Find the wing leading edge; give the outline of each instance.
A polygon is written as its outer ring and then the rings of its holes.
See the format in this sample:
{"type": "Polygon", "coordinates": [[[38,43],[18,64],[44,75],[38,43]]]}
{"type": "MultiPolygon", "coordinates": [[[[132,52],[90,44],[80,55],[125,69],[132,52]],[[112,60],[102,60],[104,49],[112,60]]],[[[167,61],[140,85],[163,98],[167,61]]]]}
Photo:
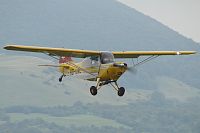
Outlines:
{"type": "Polygon", "coordinates": [[[54,56],[68,56],[80,58],[84,58],[90,56],[95,56],[100,55],[100,52],[99,51],[85,50],[72,49],[60,48],[43,47],[33,46],[14,45],[8,45],[4,47],[4,49],[9,50],[19,51],[32,52],[36,52],[43,53],[54,56]]]}
{"type": "MultiPolygon", "coordinates": [[[[101,55],[101,51],[85,50],[72,49],[60,48],[59,48],[44,47],[32,46],[14,45],[8,45],[3,48],[7,50],[21,51],[32,52],[36,52],[48,54],[54,56],[69,56],[79,58],[84,58],[90,56],[99,56],[101,55]]],[[[187,55],[194,54],[197,52],[195,51],[114,51],[112,52],[115,58],[137,58],[140,56],[147,56],[158,55],[156,56],[163,55],[187,55]]]]}
{"type": "Polygon", "coordinates": [[[156,55],[154,56],[167,55],[187,55],[194,54],[197,52],[195,51],[125,51],[123,52],[112,52],[115,58],[138,58],[140,56],[151,56],[156,55]]]}

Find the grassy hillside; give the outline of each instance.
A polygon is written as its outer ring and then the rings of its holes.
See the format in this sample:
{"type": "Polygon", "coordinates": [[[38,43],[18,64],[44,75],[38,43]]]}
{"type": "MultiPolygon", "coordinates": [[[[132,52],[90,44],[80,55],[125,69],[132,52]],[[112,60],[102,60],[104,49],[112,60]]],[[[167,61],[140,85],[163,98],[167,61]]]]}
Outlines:
{"type": "MultiPolygon", "coordinates": [[[[51,64],[55,62],[40,58],[31,56],[16,56],[0,55],[0,79],[1,83],[0,92],[0,128],[4,133],[4,129],[10,129],[10,132],[36,131],[46,132],[48,133],[54,129],[59,132],[62,128],[62,131],[85,131],[89,132],[94,130],[98,131],[117,132],[120,128],[120,132],[143,131],[148,131],[154,128],[158,129],[163,125],[159,122],[163,120],[170,123],[176,122],[176,130],[173,125],[168,126],[175,132],[179,132],[182,128],[181,125],[185,125],[188,131],[199,128],[191,126],[192,121],[198,122],[197,118],[199,114],[197,110],[200,108],[199,102],[200,92],[198,88],[193,87],[174,78],[164,76],[152,78],[152,82],[156,84],[157,88],[145,89],[134,87],[131,88],[127,87],[126,94],[122,97],[118,97],[115,91],[111,87],[107,86],[103,87],[95,97],[90,94],[88,88],[95,83],[68,77],[64,79],[63,83],[58,83],[58,78],[60,75],[54,68],[38,67],[39,64],[51,64]],[[185,118],[189,120],[187,122],[181,121],[185,118]],[[151,123],[157,123],[156,126],[151,123]],[[172,119],[176,116],[176,120],[172,119]],[[31,125],[35,125],[33,129],[31,125]]],[[[132,77],[126,77],[127,79],[132,77]]],[[[165,129],[168,131],[169,128],[165,129]]]]}
{"type": "Polygon", "coordinates": [[[73,105],[76,101],[82,101],[83,103],[98,102],[105,103],[113,105],[120,105],[126,104],[130,101],[142,100],[146,100],[151,93],[148,91],[133,91],[130,89],[127,90],[126,97],[122,98],[117,96],[117,92],[111,87],[107,86],[103,87],[99,92],[97,96],[91,96],[89,91],[89,87],[95,83],[68,77],[64,78],[64,81],[61,83],[57,82],[60,75],[57,69],[45,67],[39,67],[38,64],[52,64],[53,62],[39,58],[28,56],[7,56],[5,55],[0,57],[0,71],[1,75],[0,76],[1,83],[0,92],[1,90],[0,97],[0,103],[1,107],[9,106],[14,105],[25,105],[44,106],[67,105],[73,105]]]}
{"type": "MultiPolygon", "coordinates": [[[[186,38],[178,33],[167,27],[155,20],[147,16],[114,0],[69,0],[51,1],[47,0],[39,1],[30,1],[22,0],[19,2],[15,1],[11,2],[5,0],[0,2],[0,17],[3,18],[0,24],[1,33],[0,40],[0,46],[2,47],[8,43],[12,43],[28,45],[34,45],[71,48],[98,50],[115,50],[119,51],[132,50],[195,50],[200,51],[200,46],[190,39],[186,38]]],[[[198,54],[194,56],[176,57],[161,57],[156,61],[148,64],[140,68],[141,72],[136,76],[133,76],[129,79],[125,78],[121,83],[126,82],[127,87],[132,87],[132,81],[137,88],[155,88],[156,86],[151,79],[152,75],[172,77],[197,88],[200,86],[199,77],[200,58],[198,54]],[[144,82],[140,79],[145,79],[145,84],[144,82]]],[[[20,54],[18,51],[17,53],[5,51],[0,49],[2,52],[12,54],[20,54]]],[[[34,56],[41,56],[41,54],[34,54],[34,56]]],[[[23,53],[23,55],[31,55],[27,53],[23,53]]],[[[131,76],[127,74],[127,77],[131,76]]]]}
{"type": "Polygon", "coordinates": [[[99,117],[91,115],[74,115],[66,117],[59,117],[51,116],[43,114],[36,114],[38,113],[31,114],[13,113],[9,113],[11,114],[7,114],[10,116],[11,122],[15,122],[15,123],[28,119],[41,119],[48,122],[57,124],[57,125],[66,127],[70,127],[71,125],[75,125],[80,127],[83,126],[90,126],[92,125],[100,127],[103,126],[120,127],[129,128],[131,128],[127,126],[116,122],[116,121],[99,117]]]}
{"type": "MultiPolygon", "coordinates": [[[[66,77],[62,83],[58,82],[59,73],[56,69],[52,68],[44,67],[39,67],[38,64],[55,64],[52,61],[36,57],[28,56],[10,56],[4,55],[0,57],[0,76],[1,84],[0,91],[1,89],[0,104],[1,106],[22,105],[46,106],[63,105],[73,105],[76,101],[81,101],[84,103],[99,102],[107,104],[116,105],[127,105],[130,101],[133,102],[139,100],[148,100],[151,94],[155,91],[159,91],[166,95],[166,97],[177,98],[177,100],[180,100],[189,98],[199,96],[199,92],[198,88],[192,87],[176,79],[168,77],[156,77],[152,79],[152,83],[156,84],[157,88],[145,89],[137,88],[133,86],[132,88],[127,87],[127,91],[124,97],[118,97],[115,91],[110,86],[106,86],[101,89],[96,97],[92,96],[89,92],[89,87],[96,83],[77,79],[76,78],[66,77]]],[[[126,86],[125,82],[123,86],[126,86]]]]}

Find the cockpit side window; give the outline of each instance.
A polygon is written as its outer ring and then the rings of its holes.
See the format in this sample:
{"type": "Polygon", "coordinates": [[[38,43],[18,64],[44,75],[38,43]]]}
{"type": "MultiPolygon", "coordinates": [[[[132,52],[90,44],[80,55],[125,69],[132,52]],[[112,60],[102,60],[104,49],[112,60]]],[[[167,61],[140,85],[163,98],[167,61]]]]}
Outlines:
{"type": "Polygon", "coordinates": [[[112,53],[110,52],[102,52],[101,55],[101,62],[102,64],[106,64],[114,62],[114,57],[112,53]]]}

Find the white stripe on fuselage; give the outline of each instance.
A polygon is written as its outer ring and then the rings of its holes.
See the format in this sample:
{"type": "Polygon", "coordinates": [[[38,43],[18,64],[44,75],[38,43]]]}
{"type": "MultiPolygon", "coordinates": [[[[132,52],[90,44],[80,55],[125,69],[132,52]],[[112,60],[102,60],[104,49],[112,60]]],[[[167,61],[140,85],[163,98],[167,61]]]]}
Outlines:
{"type": "MultiPolygon", "coordinates": [[[[98,70],[99,66],[95,68],[97,68],[97,71],[93,73],[90,73],[83,72],[75,74],[71,74],[70,76],[75,77],[81,79],[88,80],[89,79],[93,79],[97,77],[98,75],[98,70]]],[[[108,64],[101,64],[100,69],[103,70],[108,69],[111,64],[110,63],[108,64]]],[[[83,69],[87,70],[89,72],[90,72],[89,69],[90,71],[90,67],[86,68],[83,69]]]]}
{"type": "Polygon", "coordinates": [[[81,72],[83,73],[80,73],[72,75],[70,76],[77,78],[86,80],[96,78],[98,75],[98,73],[92,73],[90,74],[85,72],[81,72]]]}

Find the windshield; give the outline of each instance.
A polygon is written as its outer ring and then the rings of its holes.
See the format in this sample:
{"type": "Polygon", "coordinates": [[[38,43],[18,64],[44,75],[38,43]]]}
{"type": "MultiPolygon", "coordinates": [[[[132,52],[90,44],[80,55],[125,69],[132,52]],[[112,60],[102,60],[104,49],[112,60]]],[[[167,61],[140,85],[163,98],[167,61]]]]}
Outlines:
{"type": "Polygon", "coordinates": [[[112,53],[110,52],[102,52],[101,55],[101,63],[104,64],[110,63],[114,62],[114,57],[112,53]]]}

